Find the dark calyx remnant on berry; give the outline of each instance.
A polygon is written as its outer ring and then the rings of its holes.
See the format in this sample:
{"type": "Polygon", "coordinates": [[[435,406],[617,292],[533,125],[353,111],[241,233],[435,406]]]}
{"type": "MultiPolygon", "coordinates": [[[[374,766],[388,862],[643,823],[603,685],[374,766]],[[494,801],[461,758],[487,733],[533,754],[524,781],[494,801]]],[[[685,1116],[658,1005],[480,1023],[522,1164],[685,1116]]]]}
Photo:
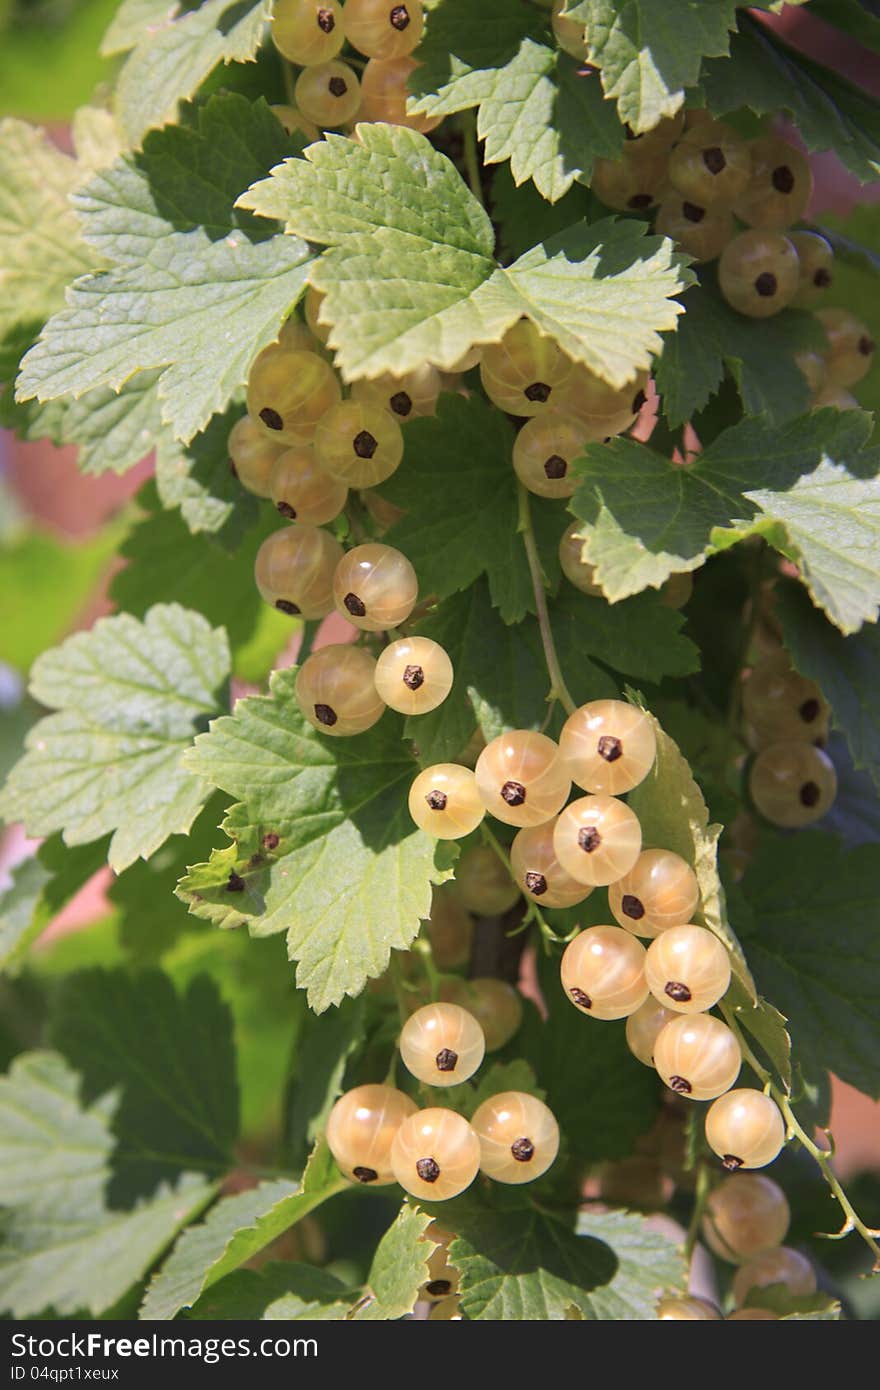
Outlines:
{"type": "Polygon", "coordinates": [[[263,835],[262,841],[264,849],[268,851],[274,851],[278,846],[280,842],[280,836],[275,832],[268,832],[263,835]]]}
{"type": "Polygon", "coordinates": [[[416,1170],[418,1175],[421,1180],[428,1183],[432,1183],[436,1182],[440,1175],[441,1170],[435,1159],[431,1157],[420,1158],[416,1163],[416,1170]]]}
{"type": "Polygon", "coordinates": [[[353,1176],[360,1182],[366,1184],[376,1181],[378,1177],[378,1173],[374,1169],[363,1166],[358,1166],[352,1169],[353,1176]]]}
{"type": "Polygon", "coordinates": [[[639,193],[630,197],[627,205],[635,210],[645,209],[651,206],[653,199],[651,194],[647,193],[639,193]]]}
{"type": "Polygon", "coordinates": [[[230,458],[229,463],[229,469],[232,476],[236,479],[238,479],[238,472],[234,462],[230,458]]]}
{"type": "Polygon", "coordinates": [[[706,210],[702,207],[689,201],[683,201],[682,206],[682,214],[687,220],[696,224],[700,223],[705,217],[706,210]]]}
{"type": "Polygon", "coordinates": [[[315,716],[320,723],[328,727],[331,727],[336,724],[338,717],[335,711],[328,704],[314,704],[314,710],[315,716]]]}
{"type": "Polygon", "coordinates": [[[820,706],[819,701],[815,698],[809,698],[802,703],[799,707],[799,715],[804,722],[813,723],[820,713],[820,706]]]}
{"type": "Polygon", "coordinates": [[[392,27],[398,31],[402,32],[410,25],[410,17],[407,9],[405,5],[401,4],[396,6],[392,9],[389,17],[392,27]]]}
{"type": "Polygon", "coordinates": [[[556,480],[566,477],[568,466],[566,460],[556,453],[547,458],[543,466],[543,470],[547,479],[556,480]]]}
{"type": "Polygon", "coordinates": [[[624,894],[621,900],[621,908],[624,914],[634,921],[641,920],[645,915],[645,909],[643,903],[636,895],[624,894]]]}
{"type": "Polygon", "coordinates": [[[246,885],[244,879],[236,872],[232,870],[225,886],[227,892],[235,893],[239,893],[244,891],[246,885]]]}
{"type": "Polygon", "coordinates": [[[353,441],[353,448],[354,452],[359,458],[368,459],[373,457],[378,446],[376,438],[367,430],[362,430],[355,437],[353,441]]]}
{"type": "Polygon", "coordinates": [[[802,805],[808,808],[813,807],[818,804],[821,794],[819,786],[813,781],[809,780],[800,787],[799,796],[802,805]]]}
{"type": "Polygon", "coordinates": [[[674,1001],[680,1003],[685,1003],[690,1002],[692,995],[690,990],[683,982],[669,981],[665,986],[664,992],[674,1001]]]}
{"type": "Polygon", "coordinates": [[[743,1166],[743,1160],[737,1156],[730,1154],[725,1154],[722,1158],[722,1167],[728,1171],[735,1171],[743,1166]]]}
{"type": "Polygon", "coordinates": [[[500,796],[508,806],[520,806],[524,804],[526,800],[526,788],[520,783],[513,780],[509,780],[503,784],[500,790],[500,796]]]}
{"type": "Polygon", "coordinates": [[[703,162],[706,168],[713,176],[721,173],[726,167],[727,162],[723,150],[717,146],[713,146],[704,149],[702,153],[703,162]]]}
{"type": "Polygon", "coordinates": [[[779,165],[773,171],[771,177],[771,181],[775,190],[784,194],[790,194],[794,188],[795,184],[795,178],[791,168],[787,165],[779,165]]]}
{"type": "Polygon", "coordinates": [[[754,281],[754,288],[757,294],[761,297],[768,298],[773,296],[777,291],[778,284],[776,275],[768,271],[759,274],[754,281]]]}
{"type": "Polygon", "coordinates": [[[348,89],[345,80],[340,76],[332,76],[328,84],[328,88],[331,94],[335,97],[340,98],[345,95],[348,89]]]}
{"type": "Polygon", "coordinates": [[[300,614],[300,609],[296,604],[289,600],[280,598],[276,600],[274,605],[276,609],[288,615],[294,616],[300,614]]]}
{"type": "Polygon", "coordinates": [[[403,682],[410,690],[415,691],[421,688],[424,683],[425,678],[423,668],[417,664],[410,664],[405,667],[402,678],[403,682]]]}
{"type": "Polygon", "coordinates": [[[353,592],[349,592],[343,599],[344,608],[353,616],[363,618],[366,614],[366,607],[362,600],[353,592]]]}
{"type": "Polygon", "coordinates": [[[582,827],[578,834],[578,843],[580,848],[587,853],[592,853],[601,845],[602,841],[601,836],[597,829],[593,826],[582,827]]]}
{"type": "Polygon", "coordinates": [[[454,1050],[447,1048],[442,1048],[435,1057],[435,1062],[438,1070],[442,1072],[451,1072],[455,1070],[458,1060],[458,1055],[454,1050]]]}
{"type": "Polygon", "coordinates": [[[579,1007],[590,1009],[592,1006],[592,1001],[589,995],[584,991],[577,987],[572,987],[569,992],[572,999],[579,1007]]]}
{"type": "Polygon", "coordinates": [[[544,875],[536,871],[527,871],[524,877],[525,886],[532,895],[537,896],[542,896],[547,890],[548,885],[544,875]]]}
{"type": "Polygon", "coordinates": [[[680,1094],[691,1094],[693,1088],[690,1082],[686,1079],[677,1075],[670,1076],[669,1083],[671,1089],[680,1094]]]}
{"type": "Polygon", "coordinates": [[[548,384],[539,381],[531,384],[524,389],[524,396],[531,402],[545,403],[549,399],[552,389],[548,384]]]}
{"type": "Polygon", "coordinates": [[[814,272],[813,279],[813,284],[819,288],[827,288],[832,282],[832,274],[827,268],[821,267],[814,272]]]}
{"type": "Polygon", "coordinates": [[[425,1290],[431,1297],[445,1297],[451,1290],[452,1286],[450,1280],[438,1279],[427,1282],[425,1286],[425,1290]]]}
{"type": "Polygon", "coordinates": [[[857,348],[860,355],[869,356],[873,354],[876,345],[873,339],[864,334],[858,341],[857,348]]]}
{"type": "Polygon", "coordinates": [[[647,398],[644,391],[640,389],[634,396],[631,407],[633,413],[638,414],[646,403],[647,398]]]}
{"type": "Polygon", "coordinates": [[[261,409],[259,413],[259,417],[266,427],[274,431],[281,431],[283,428],[283,417],[276,411],[268,406],[261,409]]]}
{"type": "Polygon", "coordinates": [[[438,790],[434,789],[427,794],[425,799],[429,807],[433,810],[444,811],[447,804],[447,798],[446,794],[438,790]]]}
{"type": "Polygon", "coordinates": [[[516,1161],[525,1163],[531,1161],[534,1155],[535,1150],[533,1142],[526,1136],[516,1139],[511,1146],[511,1154],[516,1161]]]}
{"type": "Polygon", "coordinates": [[[393,412],[402,417],[408,417],[412,411],[412,400],[408,393],[404,391],[400,391],[393,394],[389,399],[389,403],[393,412]]]}
{"type": "Polygon", "coordinates": [[[276,505],[279,513],[291,520],[295,520],[297,514],[295,508],[288,503],[280,500],[276,505]]]}
{"type": "Polygon", "coordinates": [[[319,28],[326,34],[332,33],[335,28],[335,19],[331,10],[324,8],[318,10],[316,18],[319,28]]]}
{"type": "Polygon", "coordinates": [[[600,757],[607,762],[610,763],[617,761],[623,754],[623,746],[621,741],[618,737],[611,735],[604,735],[599,738],[597,745],[597,751],[600,757]]]}

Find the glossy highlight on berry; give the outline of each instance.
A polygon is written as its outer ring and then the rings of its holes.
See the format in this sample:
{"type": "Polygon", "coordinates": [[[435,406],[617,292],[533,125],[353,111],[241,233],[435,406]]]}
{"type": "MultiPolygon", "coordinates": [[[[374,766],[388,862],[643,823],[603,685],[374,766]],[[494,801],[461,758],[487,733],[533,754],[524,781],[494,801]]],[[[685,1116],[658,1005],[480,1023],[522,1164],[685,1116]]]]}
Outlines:
{"type": "Polygon", "coordinates": [[[553,835],[553,846],[558,862],[571,877],[590,887],[610,885],[631,870],[641,852],[641,828],[637,817],[624,802],[602,793],[584,797],[569,804],[557,819],[553,835]]]}
{"type": "Polygon", "coordinates": [[[332,535],[319,527],[299,524],[282,528],[268,536],[257,553],[254,569],[255,582],[262,598],[281,612],[314,620],[325,617],[332,609],[332,577],[342,554],[342,548],[332,535]]]}
{"type": "Polygon", "coordinates": [[[457,764],[439,764],[426,769],[416,777],[410,789],[408,801],[410,814],[418,827],[437,839],[456,839],[470,834],[481,822],[485,814],[485,807],[478,791],[474,774],[470,769],[457,764]]]}
{"type": "Polygon", "coordinates": [[[391,1150],[394,1139],[402,1123],[417,1112],[416,1104],[402,1092],[390,1086],[369,1084],[358,1087],[344,1094],[334,1105],[328,1118],[326,1131],[327,1143],[339,1167],[348,1178],[363,1185],[386,1185],[396,1180],[391,1163],[391,1150]]]}
{"type": "Polygon", "coordinates": [[[470,1124],[456,1112],[438,1106],[419,1111],[404,1121],[395,1135],[391,1152],[391,1164],[395,1179],[409,1194],[426,1201],[444,1201],[456,1196],[470,1185],[479,1170],[480,1143],[470,1124]]]}
{"type": "Polygon", "coordinates": [[[648,776],[656,757],[656,738],[650,717],[638,707],[616,700],[598,700],[584,705],[568,718],[560,736],[560,750],[575,783],[589,792],[619,795],[630,791],[648,776]]]}
{"type": "Polygon", "coordinates": [[[364,648],[346,644],[338,644],[322,648],[308,657],[296,675],[295,694],[301,713],[320,733],[336,737],[345,737],[364,732],[378,722],[386,708],[375,690],[375,660],[364,648]]]}
{"type": "Polygon", "coordinates": [[[521,829],[515,837],[510,850],[511,867],[518,887],[531,900],[546,908],[561,908],[570,907],[584,901],[593,889],[570,876],[562,867],[557,858],[553,844],[555,821],[549,821],[540,825],[521,829]]]}
{"type": "Polygon", "coordinates": [[[723,1167],[732,1173],[743,1168],[749,1169],[765,1167],[777,1157],[785,1141],[785,1126],[779,1108],[773,1100],[762,1092],[747,1088],[741,1088],[729,1091],[713,1102],[706,1115],[705,1131],[708,1144],[721,1159],[723,1167]]]}
{"type": "Polygon", "coordinates": [[[615,919],[621,926],[639,936],[652,938],[671,927],[684,925],[690,922],[699,901],[699,885],[693,869],[678,855],[665,849],[643,850],[632,869],[608,889],[609,906],[615,919]]]}
{"type": "Polygon", "coordinates": [[[481,1064],[485,1051],[485,1040],[482,1029],[476,1019],[462,1007],[453,1003],[432,1003],[419,1008],[405,1023],[400,1035],[399,1048],[403,1063],[418,1080],[433,1086],[446,1087],[456,1085],[469,1079],[481,1064]]]}
{"type": "Polygon", "coordinates": [[[547,736],[526,729],[499,736],[488,744],[478,758],[475,770],[477,786],[487,810],[500,821],[516,826],[539,825],[557,813],[564,804],[570,789],[570,776],[557,745],[547,736]]]}
{"type": "Polygon", "coordinates": [[[391,642],[383,651],[377,660],[376,681],[377,691],[388,706],[407,715],[421,715],[439,707],[449,694],[453,683],[452,664],[445,650],[430,638],[415,636],[391,642]]]}
{"type": "Polygon", "coordinates": [[[664,1006],[681,1013],[698,1014],[714,1006],[728,990],[731,973],[730,958],[721,941],[707,929],[693,924],[666,929],[650,943],[647,952],[645,970],[650,991],[664,1006]]]}
{"type": "MultiPolygon", "coordinates": [[[[396,549],[378,542],[370,542],[358,546],[347,552],[337,565],[333,580],[333,593],[335,605],[340,614],[361,630],[375,632],[395,628],[410,616],[418,595],[418,582],[412,565],[403,553],[396,549]]],[[[409,675],[417,689],[419,685],[418,671],[413,669],[409,675]]]]}
{"type": "Polygon", "coordinates": [[[583,931],[566,947],[560,966],[562,985],[567,997],[581,1011],[599,1019],[610,1020],[626,1017],[641,1007],[647,999],[648,987],[645,977],[645,949],[634,937],[615,926],[595,926],[583,931]]]}
{"type": "Polygon", "coordinates": [[[520,1091],[507,1091],[495,1095],[477,1108],[471,1122],[480,1144],[480,1168],[489,1177],[498,1182],[515,1185],[533,1181],[544,1174],[555,1160],[559,1147],[559,1128],[552,1111],[536,1097],[520,1091]]]}

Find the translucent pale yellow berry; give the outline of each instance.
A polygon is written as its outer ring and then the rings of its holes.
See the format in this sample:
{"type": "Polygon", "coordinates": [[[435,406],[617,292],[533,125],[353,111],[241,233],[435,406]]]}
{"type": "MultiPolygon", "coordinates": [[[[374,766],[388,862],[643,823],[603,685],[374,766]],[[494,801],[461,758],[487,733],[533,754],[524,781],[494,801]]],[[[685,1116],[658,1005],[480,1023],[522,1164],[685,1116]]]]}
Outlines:
{"type": "Polygon", "coordinates": [[[577,486],[577,481],[570,471],[570,465],[582,454],[586,440],[586,432],[576,418],[555,411],[529,419],[517,435],[513,451],[514,470],[525,487],[535,495],[551,498],[566,498],[572,496],[577,486]]]}
{"type": "Polygon", "coordinates": [[[729,955],[720,940],[706,928],[689,924],[666,929],[650,943],[647,952],[645,970],[651,993],[665,1006],[679,1013],[697,1014],[713,1007],[726,992],[730,982],[731,967],[729,955]]]}
{"type": "Polygon", "coordinates": [[[616,160],[597,158],[594,162],[591,186],[593,193],[610,208],[621,211],[645,211],[659,201],[662,189],[666,181],[668,153],[665,149],[650,146],[642,147],[636,141],[627,143],[620,158],[616,160]]]}
{"type": "Polygon", "coordinates": [[[480,1168],[490,1179],[507,1184],[520,1184],[535,1180],[548,1170],[556,1158],[559,1146],[559,1129],[553,1113],[542,1101],[524,1092],[508,1091],[497,1094],[478,1107],[471,1122],[480,1144],[480,1168]]]}
{"type": "Polygon", "coordinates": [[[403,1063],[418,1080],[439,1087],[453,1086],[470,1078],[481,1064],[485,1051],[485,1041],[482,1029],[473,1015],[454,1003],[430,1003],[418,1009],[405,1023],[400,1034],[399,1049],[403,1063]]]}
{"type": "Polygon", "coordinates": [[[538,825],[555,815],[564,804],[570,789],[570,774],[556,743],[545,735],[525,730],[504,734],[491,741],[478,758],[475,770],[478,789],[486,807],[494,817],[506,823],[518,826],[538,825]]]}
{"type": "Polygon", "coordinates": [[[279,342],[263,350],[254,361],[249,374],[247,388],[247,409],[252,419],[273,442],[287,447],[309,443],[313,440],[318,422],[340,399],[341,389],[332,368],[314,352],[289,350],[279,342]]]}
{"type": "Polygon", "coordinates": [[[561,908],[573,906],[585,900],[593,889],[568,875],[558,861],[553,845],[554,820],[540,825],[521,829],[515,837],[510,851],[511,865],[518,888],[534,901],[547,908],[561,908]]]}
{"type": "Polygon", "coordinates": [[[614,387],[579,362],[572,369],[561,390],[558,408],[573,414],[579,421],[590,440],[603,440],[623,432],[633,424],[646,401],[647,371],[642,371],[631,381],[622,387],[614,387]]]}
{"type": "Polygon", "coordinates": [[[381,697],[391,708],[408,715],[420,715],[436,708],[446,699],[453,685],[453,667],[445,649],[431,639],[419,635],[391,642],[378,657],[376,675],[376,686],[381,697]]]}
{"type": "Polygon", "coordinates": [[[294,98],[296,105],[306,119],[322,129],[336,127],[346,124],[356,116],[360,105],[360,85],[355,71],[347,64],[337,59],[317,65],[304,68],[297,79],[294,90],[294,98]]]}
{"type": "Polygon", "coordinates": [[[302,525],[281,528],[265,539],[257,554],[254,567],[255,581],[262,598],[283,612],[312,620],[325,617],[332,609],[332,587],[334,570],[342,556],[342,548],[332,535],[318,527],[302,525]]]}
{"type": "Polygon", "coordinates": [[[701,1229],[704,1240],[716,1254],[729,1261],[739,1263],[780,1245],[785,1239],[790,1223],[790,1208],[784,1193],[775,1181],[762,1174],[742,1173],[727,1178],[711,1192],[705,1206],[701,1229]]]}
{"type": "Polygon", "coordinates": [[[348,495],[347,487],[331,477],[318,467],[313,450],[309,445],[286,450],[277,457],[271,475],[271,495],[279,512],[290,520],[317,525],[324,524],[336,518],[345,506],[348,495]]]}
{"type": "Polygon", "coordinates": [[[724,1167],[731,1171],[764,1167],[776,1158],[785,1141],[785,1127],[779,1108],[773,1100],[762,1092],[746,1088],[739,1088],[727,1092],[712,1103],[706,1115],[705,1130],[707,1143],[721,1159],[724,1167]]]}
{"type": "Polygon", "coordinates": [[[685,198],[707,206],[719,203],[729,205],[745,193],[752,177],[752,155],[749,145],[730,127],[719,121],[706,121],[688,130],[674,148],[669,158],[668,177],[675,189],[685,198]]]}
{"type": "Polygon", "coordinates": [[[789,234],[799,258],[799,279],[798,290],[791,303],[797,308],[812,308],[826,299],[833,283],[834,253],[830,243],[820,234],[809,231],[794,231],[789,234]]]}
{"type": "Polygon", "coordinates": [[[812,194],[813,180],[809,162],[801,152],[777,137],[769,136],[751,142],[752,174],[748,187],[735,204],[734,211],[738,217],[752,227],[778,231],[789,227],[803,217],[812,194]]]}
{"type": "Polygon", "coordinates": [[[456,1196],[470,1185],[479,1170],[480,1146],[476,1134],[466,1120],[454,1111],[441,1108],[430,1108],[418,1112],[405,1120],[396,1133],[392,1147],[391,1160],[394,1177],[408,1193],[426,1201],[442,1201],[456,1196]]]}
{"type": "Polygon", "coordinates": [[[799,828],[817,821],[831,809],[837,794],[837,777],[833,763],[822,750],[808,743],[788,741],[770,744],[755,756],[749,775],[749,792],[755,807],[770,823],[787,828],[799,828]]]}
{"type": "Polygon", "coordinates": [[[326,345],[330,331],[330,326],[319,321],[322,306],[326,296],[312,286],[308,286],[304,302],[304,312],[307,325],[315,338],[322,344],[326,345]]]}
{"type": "Polygon", "coordinates": [[[689,923],[699,900],[699,888],[695,873],[685,860],[671,851],[654,849],[643,851],[630,871],[618,881],[610,886],[608,892],[609,906],[618,924],[637,935],[652,938],[668,928],[689,923]]]}
{"type": "Polygon", "coordinates": [[[346,553],[337,566],[333,582],[334,601],[338,611],[358,628],[372,632],[394,628],[409,617],[417,599],[418,584],[414,569],[402,552],[379,542],[369,542],[356,547],[346,553]]]}
{"type": "Polygon", "coordinates": [[[315,433],[315,449],[320,464],[330,474],[351,487],[362,488],[372,487],[388,478],[399,467],[403,454],[403,439],[399,423],[390,412],[368,402],[349,400],[336,405],[325,413],[318,423],[315,433]]]}
{"type": "Polygon", "coordinates": [[[440,388],[440,378],[438,370],[429,364],[425,364],[402,376],[393,376],[386,374],[370,380],[364,379],[354,383],[352,390],[352,399],[368,401],[388,411],[402,422],[415,418],[434,415],[440,388]]]}
{"type": "Polygon", "coordinates": [[[427,1242],[436,1242],[427,1262],[428,1278],[420,1291],[420,1296],[435,1303],[439,1300],[445,1300],[450,1303],[458,1302],[451,1296],[457,1293],[460,1281],[459,1271],[449,1262],[449,1247],[456,1235],[442,1227],[435,1221],[431,1221],[420,1240],[427,1242]]]}
{"type": "Polygon", "coordinates": [[[622,1018],[634,1013],[646,1000],[648,992],[644,969],[645,949],[634,937],[615,926],[594,926],[580,933],[566,948],[560,964],[561,981],[566,995],[578,1009],[598,1019],[609,1020],[622,1018]]]}
{"type": "Polygon", "coordinates": [[[733,1295],[738,1305],[743,1305],[753,1290],[782,1285],[791,1296],[800,1297],[815,1293],[817,1286],[816,1276],[811,1262],[797,1250],[783,1245],[756,1255],[738,1269],[733,1279],[733,1295]]]}
{"type": "Polygon", "coordinates": [[[560,566],[565,577],[578,590],[590,596],[602,597],[603,593],[602,587],[595,582],[595,566],[581,558],[584,546],[583,539],[577,534],[583,524],[576,520],[567,527],[560,541],[559,550],[560,566]]]}
{"type": "Polygon", "coordinates": [[[671,238],[697,262],[707,262],[717,258],[734,235],[734,222],[730,209],[721,204],[705,205],[682,196],[677,192],[665,196],[659,208],[655,222],[655,231],[671,238]]]}
{"type": "Polygon", "coordinates": [[[797,253],[791,241],[781,233],[751,229],[736,236],[724,248],[719,263],[719,283],[723,296],[734,309],[748,317],[763,318],[775,314],[791,302],[797,290],[799,273],[797,253]]]}
{"type": "Polygon", "coordinates": [[[483,387],[492,402],[502,410],[518,416],[531,416],[539,414],[556,404],[556,397],[571,369],[571,362],[552,339],[541,334],[531,321],[523,318],[507,331],[501,342],[487,345],[483,352],[480,370],[483,387]]]}
{"type": "Polygon", "coordinates": [[[361,77],[362,102],[359,114],[360,120],[373,122],[380,121],[390,124],[405,126],[425,134],[429,133],[441,123],[443,116],[430,116],[407,112],[407,101],[410,94],[408,82],[417,65],[412,58],[405,56],[387,60],[372,58],[367,63],[361,77]]]}
{"type": "Polygon", "coordinates": [[[826,334],[828,346],[825,356],[829,381],[833,385],[846,388],[856,384],[866,375],[872,364],[875,350],[875,343],[872,335],[866,324],[849,311],[837,308],[824,308],[817,311],[817,316],[826,334]]]}
{"type": "Polygon", "coordinates": [[[381,717],[386,707],[377,694],[374,683],[375,661],[366,649],[346,644],[326,646],[309,656],[298,672],[295,684],[295,694],[300,709],[306,719],[320,732],[334,736],[349,736],[363,732],[373,726],[381,717]]]}
{"type": "Polygon", "coordinates": [[[568,0],[554,0],[551,16],[552,29],[558,44],[568,54],[584,61],[586,57],[585,27],[581,22],[563,15],[562,11],[568,0]]]}
{"type": "Polygon", "coordinates": [[[334,0],[275,0],[270,31],[273,42],[283,56],[296,65],[303,66],[324,63],[336,57],[344,42],[341,6],[334,0]]]}
{"type": "Polygon", "coordinates": [[[479,825],[485,814],[485,807],[477,789],[474,772],[457,764],[437,764],[421,772],[415,779],[410,789],[408,801],[410,814],[417,825],[428,834],[439,839],[457,839],[469,834],[479,825]]]}
{"type": "Polygon", "coordinates": [[[381,1185],[393,1182],[395,1178],[391,1165],[392,1143],[401,1124],[416,1113],[417,1107],[411,1099],[399,1090],[387,1085],[364,1085],[347,1092],[334,1105],[328,1118],[326,1135],[328,1144],[336,1162],[346,1176],[364,1184],[381,1185]]]}
{"type": "Polygon", "coordinates": [[[653,996],[649,995],[642,1005],[626,1019],[625,1032],[627,1044],[635,1057],[646,1066],[654,1066],[654,1045],[660,1032],[669,1021],[679,1016],[659,1003],[653,996]]]}
{"type": "Polygon", "coordinates": [[[708,1300],[690,1294],[688,1297],[663,1299],[657,1307],[657,1320],[721,1320],[722,1316],[717,1307],[708,1300]]]}
{"type": "Polygon", "coordinates": [[[344,12],[345,34],[351,45],[370,58],[388,59],[397,58],[411,53],[419,43],[424,29],[424,19],[421,0],[346,0],[344,12]]]}
{"type": "Polygon", "coordinates": [[[641,829],[637,817],[626,804],[607,794],[583,797],[570,804],[559,816],[554,830],[553,845],[558,861],[570,876],[589,886],[603,886],[613,883],[631,870],[641,850],[641,829]]]}
{"type": "Polygon", "coordinates": [[[617,795],[630,791],[646,777],[656,759],[656,738],[650,717],[636,706],[618,700],[597,700],[580,707],[566,721],[560,737],[560,750],[575,783],[589,792],[617,795]]]}
{"type": "Polygon", "coordinates": [[[828,734],[829,707],[816,683],[793,669],[788,654],[783,650],[778,650],[757,663],[750,673],[743,687],[742,698],[744,716],[761,744],[780,741],[801,741],[811,743],[828,734]]]}
{"type": "Polygon", "coordinates": [[[508,982],[492,977],[477,977],[472,979],[451,978],[443,982],[440,991],[441,999],[458,1004],[472,1014],[484,1031],[486,1051],[494,1051],[506,1045],[519,1029],[523,1014],[522,1000],[517,990],[508,982]]]}
{"type": "Polygon", "coordinates": [[[284,446],[275,444],[249,416],[245,415],[233,427],[229,434],[227,446],[230,459],[236,474],[243,487],[258,497],[269,498],[272,494],[272,470],[284,446]]]}
{"type": "Polygon", "coordinates": [[[448,882],[433,888],[430,916],[425,926],[435,966],[442,971],[464,965],[469,960],[474,927],[473,919],[462,901],[455,882],[448,882]]]}
{"type": "Polygon", "coordinates": [[[699,1014],[695,1016],[679,1015],[667,1024],[656,1039],[654,1050],[654,1065],[665,1084],[678,1094],[693,1100],[712,1100],[729,1090],[737,1079],[742,1061],[740,1046],[731,1029],[722,1021],[708,1014],[699,1014]]]}
{"type": "Polygon", "coordinates": [[[455,881],[462,901],[470,912],[483,916],[502,915],[518,901],[520,894],[519,886],[513,879],[498,854],[490,846],[474,845],[463,852],[457,864],[455,881]]]}

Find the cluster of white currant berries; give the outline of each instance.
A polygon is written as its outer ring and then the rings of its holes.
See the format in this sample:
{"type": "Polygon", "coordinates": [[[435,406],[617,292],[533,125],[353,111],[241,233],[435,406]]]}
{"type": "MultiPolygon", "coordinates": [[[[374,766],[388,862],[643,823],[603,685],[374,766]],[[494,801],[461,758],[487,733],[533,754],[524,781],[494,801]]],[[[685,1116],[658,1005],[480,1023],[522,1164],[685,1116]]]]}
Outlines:
{"type": "Polygon", "coordinates": [[[317,139],[321,129],[348,127],[355,121],[382,121],[411,127],[425,134],[439,125],[439,119],[407,115],[408,79],[416,64],[412,55],[425,31],[422,0],[347,0],[344,5],[335,0],[275,0],[271,32],[276,47],[287,60],[301,69],[294,85],[292,105],[273,108],[289,131],[297,131],[310,141],[317,139]],[[359,78],[352,63],[339,58],[345,45],[367,58],[359,78]]]}
{"type": "MultiPolygon", "coordinates": [[[[327,1143],[344,1174],[363,1184],[378,1185],[396,1181],[411,1195],[433,1201],[452,1199],[470,1185],[479,1170],[500,1183],[519,1184],[535,1180],[549,1169],[559,1149],[559,1130],[551,1111],[538,1098],[523,1092],[503,1092],[481,1103],[469,1121],[453,1109],[436,1106],[421,1111],[407,1094],[389,1085],[366,1085],[348,1092],[335,1104],[327,1124],[327,1143]]],[[[419,1082],[437,1088],[454,1087],[470,1079],[482,1064],[488,1041],[478,1018],[458,1004],[440,1001],[418,1007],[402,1027],[398,1043],[402,1064],[419,1082]]]]}
{"type": "MultiPolygon", "coordinates": [[[[704,1241],[720,1258],[738,1266],[731,1289],[736,1310],[728,1314],[728,1320],[775,1320],[779,1316],[768,1309],[748,1304],[753,1291],[779,1286],[793,1296],[806,1296],[815,1292],[817,1285],[815,1273],[809,1260],[797,1250],[782,1244],[789,1230],[790,1210],[784,1191],[766,1175],[740,1174],[726,1179],[710,1193],[703,1214],[701,1228],[704,1241]]],[[[715,1303],[701,1296],[663,1298],[656,1314],[660,1320],[720,1320],[723,1315],[715,1303]]]]}
{"type": "Polygon", "coordinates": [[[837,777],[833,763],[823,749],[829,731],[829,708],[817,684],[794,670],[788,653],[781,648],[763,657],[750,672],[743,689],[743,709],[746,741],[756,753],[749,772],[749,792],[754,806],[770,823],[787,828],[798,828],[815,822],[829,811],[836,797],[837,777]]]}

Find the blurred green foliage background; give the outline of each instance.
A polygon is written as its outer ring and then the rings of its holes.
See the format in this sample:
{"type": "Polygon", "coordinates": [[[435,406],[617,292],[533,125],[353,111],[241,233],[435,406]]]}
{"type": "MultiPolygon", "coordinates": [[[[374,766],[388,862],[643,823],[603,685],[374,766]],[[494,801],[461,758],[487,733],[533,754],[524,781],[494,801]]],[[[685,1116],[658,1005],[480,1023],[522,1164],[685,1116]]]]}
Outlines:
{"type": "Polygon", "coordinates": [[[96,87],[112,75],[114,63],[99,56],[100,41],[118,5],[118,0],[0,0],[0,113],[43,122],[63,121],[91,97],[96,87]]]}

